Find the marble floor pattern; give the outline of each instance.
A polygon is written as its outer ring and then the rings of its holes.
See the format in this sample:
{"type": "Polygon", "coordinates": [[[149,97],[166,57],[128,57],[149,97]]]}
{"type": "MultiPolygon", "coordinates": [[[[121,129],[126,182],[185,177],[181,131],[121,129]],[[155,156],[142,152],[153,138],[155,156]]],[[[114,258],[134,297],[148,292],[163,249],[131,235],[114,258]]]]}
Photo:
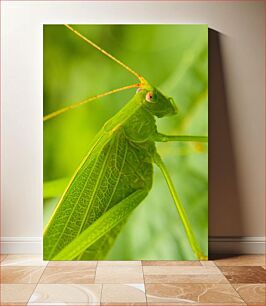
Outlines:
{"type": "Polygon", "coordinates": [[[266,305],[265,298],[265,256],[259,255],[224,256],[220,259],[205,261],[81,261],[72,261],[51,262],[43,261],[40,255],[1,255],[1,305],[30,305],[34,306],[43,305],[73,305],[135,306],[145,306],[205,305],[236,306],[243,305],[262,306],[266,305]]]}

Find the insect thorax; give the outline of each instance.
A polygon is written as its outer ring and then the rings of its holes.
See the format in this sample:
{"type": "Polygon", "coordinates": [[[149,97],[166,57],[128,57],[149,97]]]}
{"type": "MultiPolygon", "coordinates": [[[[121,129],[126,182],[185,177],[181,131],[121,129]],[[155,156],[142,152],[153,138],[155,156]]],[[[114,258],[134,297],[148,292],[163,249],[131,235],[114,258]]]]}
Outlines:
{"type": "Polygon", "coordinates": [[[143,142],[148,140],[152,138],[152,137],[156,132],[156,127],[155,118],[143,107],[141,107],[130,117],[124,126],[124,130],[128,138],[129,137],[132,141],[139,142],[143,142]]]}
{"type": "Polygon", "coordinates": [[[113,132],[122,128],[129,139],[134,142],[144,142],[153,138],[152,136],[157,133],[156,122],[154,116],[148,109],[143,101],[143,93],[137,93],[116,115],[106,122],[103,128],[106,133],[113,132]]]}

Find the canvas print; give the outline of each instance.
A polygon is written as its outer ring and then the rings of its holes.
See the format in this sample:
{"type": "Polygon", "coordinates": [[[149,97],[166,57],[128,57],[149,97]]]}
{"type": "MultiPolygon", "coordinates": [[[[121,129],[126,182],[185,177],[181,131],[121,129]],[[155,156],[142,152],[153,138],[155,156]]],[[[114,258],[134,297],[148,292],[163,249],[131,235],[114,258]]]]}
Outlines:
{"type": "Polygon", "coordinates": [[[43,30],[43,197],[43,256],[45,260],[204,260],[208,257],[208,25],[67,25],[44,25],[43,30]]]}

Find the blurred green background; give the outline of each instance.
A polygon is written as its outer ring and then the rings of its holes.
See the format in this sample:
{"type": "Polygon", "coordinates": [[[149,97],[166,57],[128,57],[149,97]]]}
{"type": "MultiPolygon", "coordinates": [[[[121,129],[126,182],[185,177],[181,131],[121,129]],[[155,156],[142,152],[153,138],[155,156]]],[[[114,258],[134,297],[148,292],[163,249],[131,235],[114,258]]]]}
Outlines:
{"type": "MultiPolygon", "coordinates": [[[[179,109],[179,115],[157,120],[158,131],[169,134],[180,134],[207,135],[208,127],[208,25],[73,25],[74,28],[135,70],[168,96],[173,97],[179,109]]],[[[62,25],[44,25],[44,82],[43,86],[44,104],[44,115],[91,96],[113,89],[138,82],[136,78],[117,64],[83,41],[62,25]]],[[[106,121],[125,105],[134,94],[135,88],[97,100],[44,123],[43,153],[44,187],[44,227],[47,222],[65,186],[86,153],[92,139],[106,121]]],[[[119,260],[153,259],[162,260],[184,260],[195,259],[189,245],[173,201],[162,175],[155,165],[153,188],[148,196],[131,215],[106,259],[119,260]]],[[[208,149],[206,144],[186,143],[157,143],[157,148],[169,170],[189,218],[196,236],[205,254],[208,253],[208,149]]]]}

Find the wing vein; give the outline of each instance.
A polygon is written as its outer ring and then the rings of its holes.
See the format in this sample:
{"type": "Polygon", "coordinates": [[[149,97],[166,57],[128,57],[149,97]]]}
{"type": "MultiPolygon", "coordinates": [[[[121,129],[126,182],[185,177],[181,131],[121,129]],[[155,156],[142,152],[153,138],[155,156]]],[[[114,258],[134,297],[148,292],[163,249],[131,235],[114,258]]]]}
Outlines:
{"type": "Polygon", "coordinates": [[[95,162],[88,175],[85,182],[81,192],[77,200],[76,201],[74,206],[68,218],[62,231],[53,248],[50,253],[50,257],[52,255],[58,244],[63,235],[68,224],[71,218],[75,211],[76,207],[77,206],[85,188],[86,188],[87,184],[92,172],[93,172],[94,168],[97,163],[97,161],[99,157],[100,153],[99,152],[96,158],[95,162]]]}
{"type": "MultiPolygon", "coordinates": [[[[126,163],[126,159],[128,151],[128,144],[126,140],[125,150],[123,155],[123,159],[121,167],[119,171],[119,175],[117,177],[116,183],[108,202],[105,209],[102,214],[103,214],[107,211],[110,204],[112,200],[118,185],[120,181],[121,175],[123,171],[125,163],[126,163]]],[[[118,140],[116,144],[116,152],[118,152],[119,140],[118,140]]],[[[96,252],[96,256],[99,252],[100,249],[101,251],[101,249],[100,247],[96,252]]],[[[84,253],[87,251],[83,252],[79,258],[81,258],[83,253],[84,253]]],[[[105,240],[103,236],[103,240],[102,245],[105,240]]],[[[94,257],[97,258],[97,256],[94,257]]],[[[117,157],[117,154],[116,155],[117,157]]]]}
{"type": "Polygon", "coordinates": [[[82,222],[80,226],[80,230],[78,231],[77,236],[81,232],[83,228],[89,212],[93,201],[97,192],[98,189],[101,184],[101,181],[103,177],[104,172],[105,173],[107,161],[109,160],[112,149],[112,143],[110,143],[110,148],[109,148],[104,160],[99,174],[97,180],[93,189],[92,195],[88,204],[88,206],[82,222]]]}

